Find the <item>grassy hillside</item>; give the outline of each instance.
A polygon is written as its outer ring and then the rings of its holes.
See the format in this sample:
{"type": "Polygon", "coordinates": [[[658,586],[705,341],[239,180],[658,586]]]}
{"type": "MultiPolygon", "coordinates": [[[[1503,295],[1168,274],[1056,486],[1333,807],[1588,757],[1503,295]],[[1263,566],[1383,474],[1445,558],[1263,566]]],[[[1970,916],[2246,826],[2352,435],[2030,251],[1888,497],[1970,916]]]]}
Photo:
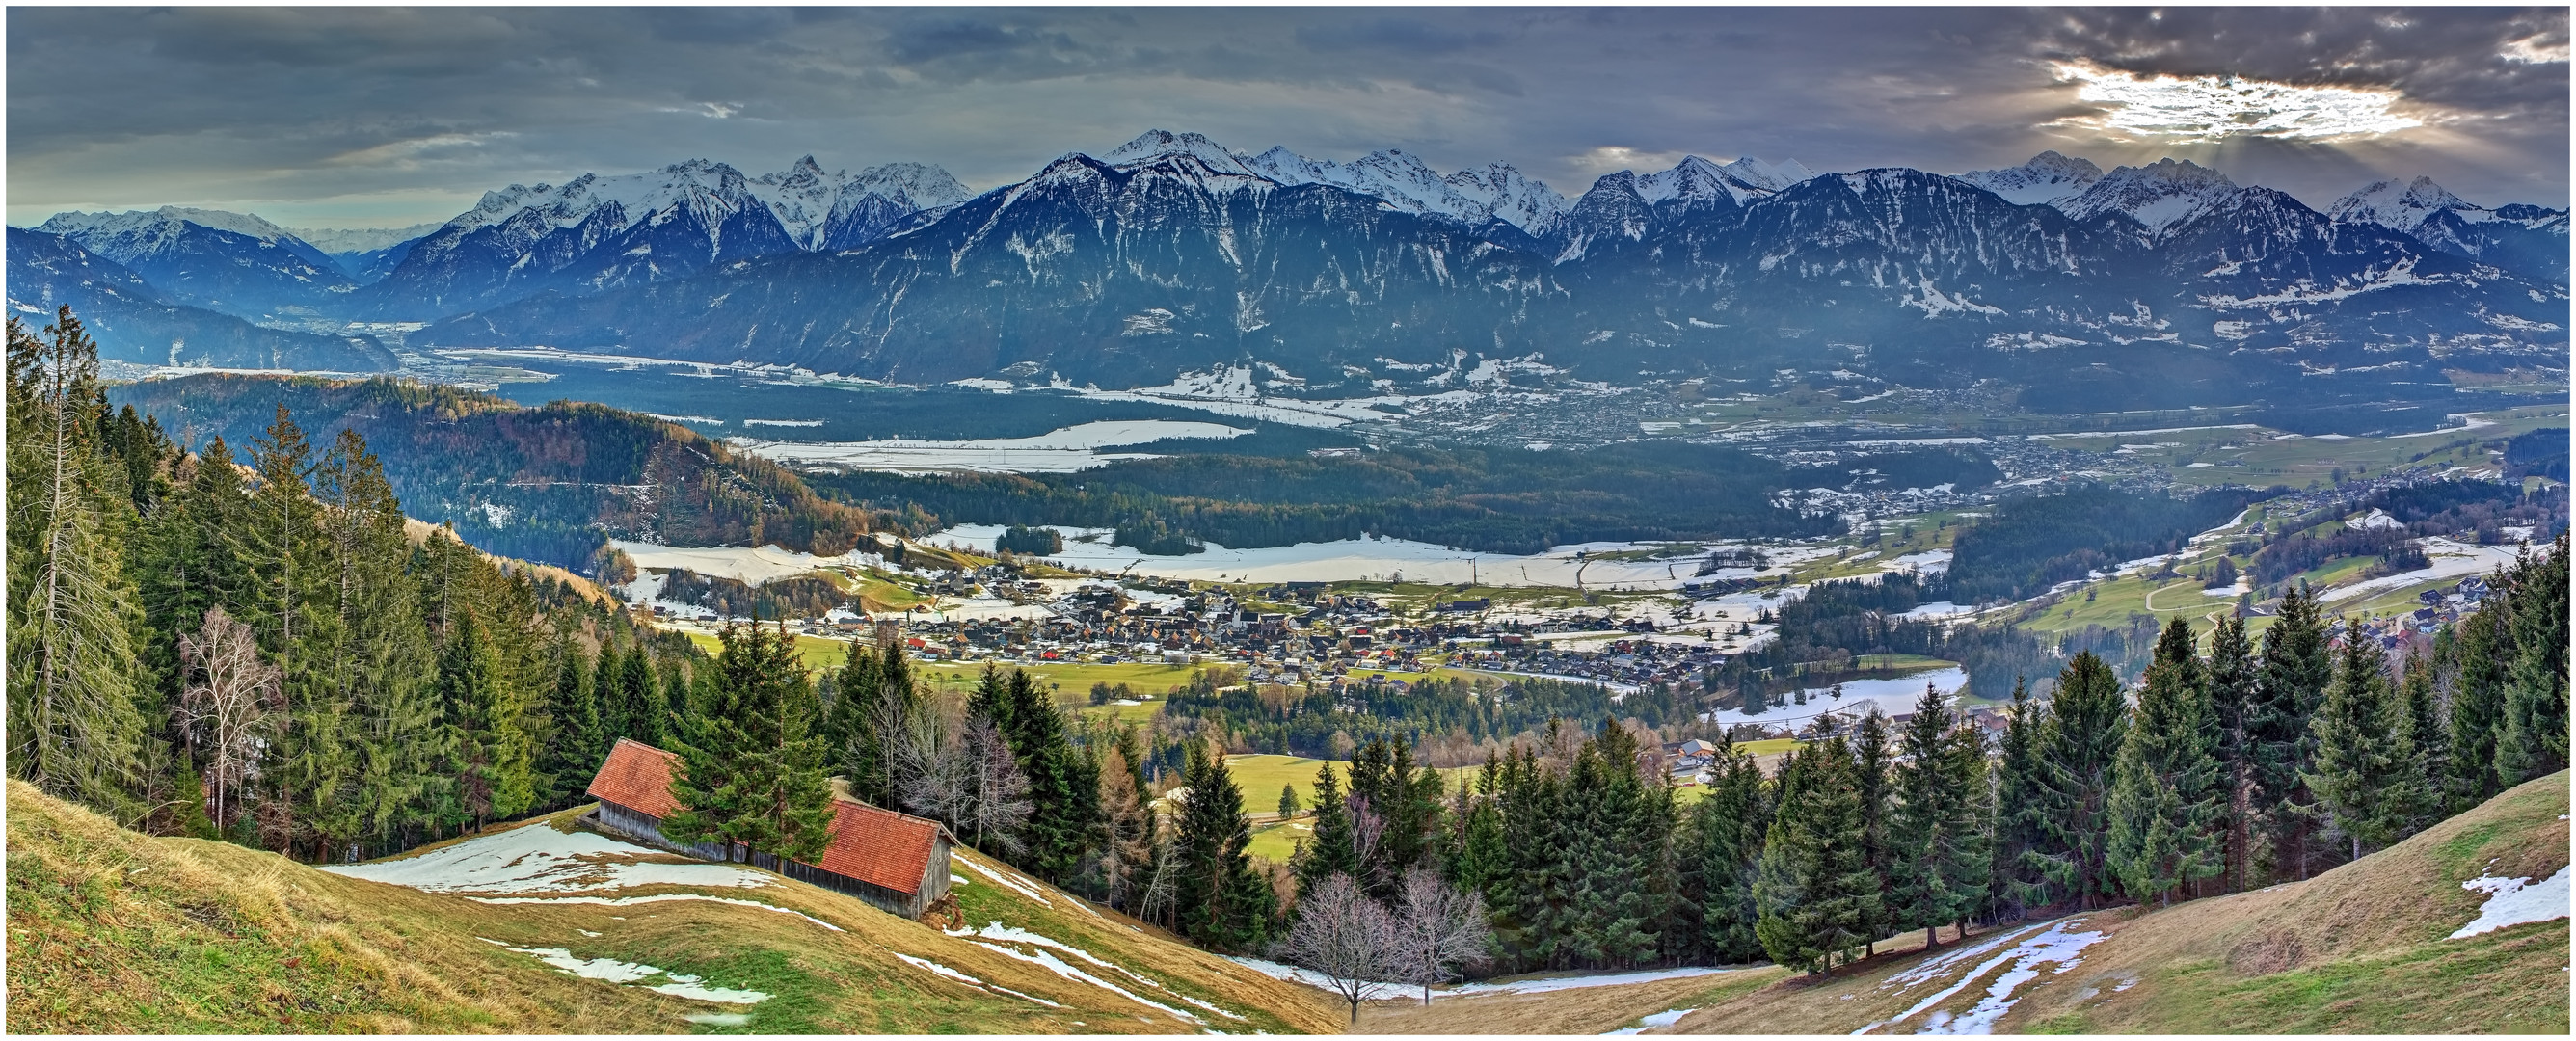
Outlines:
{"type": "Polygon", "coordinates": [[[1964,944],[1944,929],[1940,951],[1925,955],[1917,932],[1879,944],[1881,954],[1819,981],[1768,966],[1715,976],[1530,994],[1488,992],[1441,998],[1427,1008],[1401,999],[1372,1002],[1360,1029],[1386,1033],[1591,1033],[1641,1025],[1646,1033],[2143,1033],[2568,1033],[2569,919],[2527,923],[2456,940],[2447,937],[2478,916],[2486,897],[2460,884],[2481,877],[2545,879],[2569,864],[2569,775],[2564,772],[2526,784],[2399,845],[2305,881],[2153,910],[2126,907],[1970,934],[1964,944]]]}
{"type": "Polygon", "coordinates": [[[438,875],[437,858],[470,856],[473,843],[592,853],[484,856],[522,875],[436,892],[333,874],[232,845],[141,836],[12,781],[8,788],[9,1026],[19,1032],[709,1032],[1007,1033],[1304,1032],[1339,1026],[1323,994],[1268,978],[967,854],[953,866],[963,918],[975,935],[896,918],[851,898],[747,868],[720,868],[657,855],[607,852],[572,824],[580,809],[416,851],[374,868],[438,875]],[[528,951],[554,953],[599,975],[628,962],[625,982],[562,973],[528,951]],[[657,985],[688,993],[755,991],[768,996],[754,1003],[707,1001],[647,989],[657,985]],[[714,884],[688,871],[737,872],[751,883],[714,884]],[[565,870],[538,878],[521,869],[550,862],[565,870]]]}

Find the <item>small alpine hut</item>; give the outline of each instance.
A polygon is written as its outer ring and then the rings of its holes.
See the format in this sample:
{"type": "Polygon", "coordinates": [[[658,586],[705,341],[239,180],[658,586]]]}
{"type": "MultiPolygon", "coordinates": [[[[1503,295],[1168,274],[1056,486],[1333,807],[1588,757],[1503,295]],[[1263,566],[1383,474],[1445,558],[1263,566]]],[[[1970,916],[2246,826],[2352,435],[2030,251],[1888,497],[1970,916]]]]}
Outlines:
{"type": "MultiPolygon", "coordinates": [[[[770,854],[751,850],[745,859],[753,865],[854,896],[891,913],[917,919],[949,894],[952,835],[938,823],[845,799],[836,799],[828,844],[816,864],[781,860],[770,854]]],[[[683,847],[662,836],[661,823],[682,808],[671,792],[677,754],[621,737],[587,790],[599,803],[598,822],[602,827],[659,847],[710,860],[731,860],[726,846],[712,842],[683,847]]]]}

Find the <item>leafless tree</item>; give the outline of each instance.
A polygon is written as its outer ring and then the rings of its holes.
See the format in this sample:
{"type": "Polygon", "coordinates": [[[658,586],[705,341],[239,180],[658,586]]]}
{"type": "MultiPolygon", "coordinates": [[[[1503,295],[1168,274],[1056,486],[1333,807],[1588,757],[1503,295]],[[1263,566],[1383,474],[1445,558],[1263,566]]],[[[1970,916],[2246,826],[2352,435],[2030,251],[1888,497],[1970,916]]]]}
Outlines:
{"type": "Polygon", "coordinates": [[[968,780],[972,800],[965,813],[979,848],[1006,855],[1017,854],[1022,846],[1019,831],[1032,812],[1028,783],[1005,741],[989,719],[967,724],[958,747],[959,769],[968,780]]]}
{"type": "Polygon", "coordinates": [[[1140,881],[1151,872],[1154,850],[1154,819],[1137,790],[1124,755],[1114,746],[1105,751],[1100,769],[1100,810],[1106,833],[1101,862],[1109,900],[1113,907],[1128,908],[1133,904],[1140,881]]]}
{"type": "Polygon", "coordinates": [[[1180,857],[1175,835],[1167,828],[1156,839],[1153,846],[1151,866],[1142,894],[1138,901],[1139,916],[1150,922],[1169,928],[1175,924],[1174,915],[1180,869],[1180,857]]]}
{"type": "Polygon", "coordinates": [[[1273,947],[1273,957],[1324,975],[1330,987],[1348,1003],[1354,1028],[1360,1004],[1389,990],[1404,968],[1399,957],[1395,922],[1385,909],[1366,895],[1348,875],[1335,873],[1300,900],[1296,919],[1288,934],[1273,947]]]}
{"type": "Polygon", "coordinates": [[[1385,818],[1374,811],[1366,797],[1353,794],[1346,798],[1345,806],[1352,846],[1352,861],[1361,876],[1358,880],[1364,889],[1378,885],[1380,867],[1375,856],[1387,830],[1385,818]]]}
{"type": "Polygon", "coordinates": [[[217,826],[226,824],[243,788],[258,777],[258,759],[267,744],[274,714],[283,707],[279,668],[261,659],[252,631],[218,606],[208,610],[198,634],[180,636],[180,652],[185,679],[178,711],[180,728],[207,757],[204,778],[217,826]]]}
{"type": "Polygon", "coordinates": [[[1397,979],[1422,986],[1424,1004],[1431,1002],[1430,986],[1450,979],[1459,966],[1486,957],[1492,936],[1480,893],[1458,891],[1430,870],[1417,867],[1407,873],[1394,914],[1395,945],[1402,967],[1397,979]]]}

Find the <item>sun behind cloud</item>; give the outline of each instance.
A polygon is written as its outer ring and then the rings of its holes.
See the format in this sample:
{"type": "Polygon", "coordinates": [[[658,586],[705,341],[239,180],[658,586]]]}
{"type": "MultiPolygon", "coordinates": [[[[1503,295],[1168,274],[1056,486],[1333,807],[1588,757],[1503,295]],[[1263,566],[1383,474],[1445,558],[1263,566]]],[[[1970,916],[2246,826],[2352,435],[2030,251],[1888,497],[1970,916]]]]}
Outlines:
{"type": "Polygon", "coordinates": [[[2323,86],[2304,86],[2232,76],[2144,76],[2079,60],[2052,65],[2059,82],[2077,82],[2079,100],[2103,106],[2102,113],[2060,121],[2124,135],[2180,142],[2214,143],[2238,136],[2302,140],[2335,140],[2373,137],[2423,125],[2423,121],[2390,110],[2403,99],[2397,91],[2323,86]]]}

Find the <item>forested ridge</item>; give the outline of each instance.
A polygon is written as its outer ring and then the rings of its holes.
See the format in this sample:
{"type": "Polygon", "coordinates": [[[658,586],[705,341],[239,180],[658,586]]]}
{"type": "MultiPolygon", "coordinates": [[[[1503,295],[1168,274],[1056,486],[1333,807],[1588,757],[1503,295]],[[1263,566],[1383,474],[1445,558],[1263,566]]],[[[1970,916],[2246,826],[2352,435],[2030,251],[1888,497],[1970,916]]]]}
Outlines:
{"type": "Polygon", "coordinates": [[[196,448],[217,437],[238,446],[256,435],[274,408],[285,407],[318,439],[353,430],[379,449],[386,478],[415,517],[453,525],[465,541],[492,553],[555,564],[596,576],[608,536],[679,545],[775,545],[829,556],[847,551],[866,533],[892,521],[817,497],[795,473],[665,420],[600,405],[560,401],[528,409],[491,395],[388,378],[353,380],[212,374],[115,386],[109,396],[158,422],[181,447],[196,448]]]}
{"type": "Polygon", "coordinates": [[[2136,495],[2093,484],[2062,493],[2006,500],[1993,508],[1990,515],[1958,535],[1949,574],[1955,598],[1962,602],[2027,598],[2061,582],[2084,579],[2090,571],[2176,550],[2192,536],[2222,523],[2263,494],[2235,489],[2209,490],[2180,499],[2159,495],[2136,495]]]}

